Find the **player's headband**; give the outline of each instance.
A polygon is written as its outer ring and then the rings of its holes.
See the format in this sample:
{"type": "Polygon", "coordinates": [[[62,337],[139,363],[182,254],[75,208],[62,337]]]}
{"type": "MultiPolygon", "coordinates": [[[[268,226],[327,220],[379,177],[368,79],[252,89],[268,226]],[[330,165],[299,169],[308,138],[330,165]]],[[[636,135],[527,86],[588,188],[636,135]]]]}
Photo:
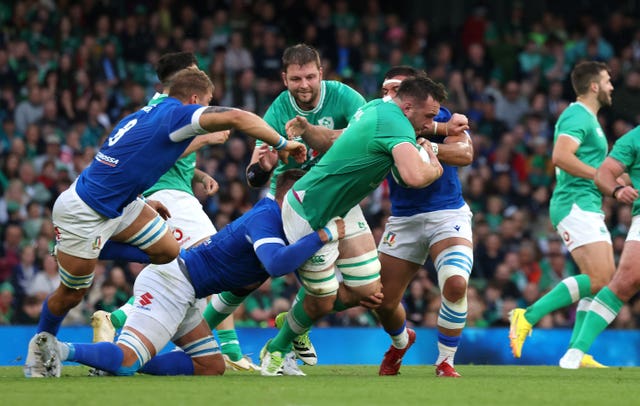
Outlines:
{"type": "Polygon", "coordinates": [[[384,81],[382,85],[384,87],[385,85],[394,84],[400,84],[402,81],[399,79],[388,79],[384,81]]]}

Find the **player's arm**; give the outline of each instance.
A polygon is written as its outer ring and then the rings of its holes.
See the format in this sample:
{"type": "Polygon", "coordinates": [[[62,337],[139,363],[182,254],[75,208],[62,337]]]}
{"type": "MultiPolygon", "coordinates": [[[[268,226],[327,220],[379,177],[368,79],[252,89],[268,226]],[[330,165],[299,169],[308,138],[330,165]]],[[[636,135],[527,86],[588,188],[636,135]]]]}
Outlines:
{"type": "Polygon", "coordinates": [[[443,143],[437,143],[431,142],[429,146],[440,161],[446,164],[454,166],[466,166],[472,164],[474,152],[472,141],[467,132],[463,132],[462,135],[449,136],[445,138],[443,143]]]}
{"type": "Polygon", "coordinates": [[[200,126],[207,131],[212,132],[225,130],[232,128],[242,132],[254,138],[259,139],[279,150],[290,152],[298,163],[302,163],[306,158],[306,147],[301,143],[291,140],[287,140],[281,136],[261,118],[255,114],[251,112],[233,108],[215,106],[211,106],[203,109],[199,119],[200,126]]]}
{"type": "Polygon", "coordinates": [[[322,126],[309,123],[307,119],[301,116],[297,116],[286,123],[285,128],[289,139],[292,139],[296,137],[301,137],[311,148],[320,153],[326,152],[337,138],[342,134],[343,129],[337,130],[330,129],[322,126]]]}
{"type": "Polygon", "coordinates": [[[273,171],[278,161],[278,156],[277,151],[273,149],[268,145],[264,144],[255,147],[249,164],[246,169],[246,176],[247,182],[251,187],[258,188],[263,186],[268,182],[273,171]]]}
{"type": "Polygon", "coordinates": [[[426,137],[431,136],[442,136],[446,137],[463,135],[465,131],[469,131],[469,125],[467,116],[459,113],[454,113],[447,122],[439,122],[434,120],[431,124],[425,128],[424,132],[419,134],[426,137]]]}
{"type": "Polygon", "coordinates": [[[203,185],[206,193],[210,196],[215,194],[219,190],[219,186],[216,180],[207,173],[195,167],[194,173],[193,180],[203,185]]]}
{"type": "Polygon", "coordinates": [[[596,171],[594,180],[596,185],[604,196],[610,196],[621,202],[628,204],[632,204],[638,197],[638,191],[631,185],[624,185],[620,184],[619,179],[626,169],[624,165],[619,161],[611,157],[607,157],[600,167],[596,171]]]}
{"type": "Polygon", "coordinates": [[[400,176],[404,181],[408,187],[417,188],[422,188],[427,186],[432,183],[442,175],[443,169],[433,151],[429,148],[425,149],[429,156],[430,162],[423,161],[418,151],[413,144],[407,142],[403,142],[393,147],[392,152],[395,166],[398,170],[400,176]]]}
{"type": "Polygon", "coordinates": [[[594,179],[596,168],[586,164],[578,159],[576,155],[576,152],[580,144],[571,136],[564,134],[560,134],[557,138],[556,142],[553,148],[552,157],[552,161],[554,165],[572,175],[573,176],[589,179],[594,179]]]}
{"type": "Polygon", "coordinates": [[[326,226],[319,230],[309,234],[292,244],[287,246],[281,238],[269,238],[257,240],[254,244],[254,249],[261,262],[270,276],[275,277],[281,276],[295,271],[327,242],[337,240],[343,238],[345,233],[344,221],[340,218],[335,218],[329,222],[326,226]]]}
{"type": "Polygon", "coordinates": [[[222,144],[226,142],[229,136],[230,132],[229,130],[225,130],[201,135],[195,137],[187,148],[181,156],[181,158],[186,156],[208,145],[222,144]]]}

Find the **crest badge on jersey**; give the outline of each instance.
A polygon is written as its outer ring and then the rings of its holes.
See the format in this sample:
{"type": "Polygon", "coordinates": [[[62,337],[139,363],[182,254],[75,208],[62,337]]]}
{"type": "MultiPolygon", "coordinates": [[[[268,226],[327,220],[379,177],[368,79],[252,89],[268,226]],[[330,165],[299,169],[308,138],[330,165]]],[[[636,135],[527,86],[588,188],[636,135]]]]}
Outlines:
{"type": "Polygon", "coordinates": [[[383,243],[389,246],[393,246],[395,244],[396,240],[396,235],[394,232],[388,231],[390,232],[387,232],[383,239],[383,243]]]}
{"type": "Polygon", "coordinates": [[[334,129],[334,121],[332,117],[323,117],[319,119],[318,120],[318,125],[325,127],[325,128],[334,129]]]}
{"type": "Polygon", "coordinates": [[[92,244],[92,248],[95,252],[95,250],[99,250],[101,246],[101,236],[97,236],[94,240],[92,244]]]}

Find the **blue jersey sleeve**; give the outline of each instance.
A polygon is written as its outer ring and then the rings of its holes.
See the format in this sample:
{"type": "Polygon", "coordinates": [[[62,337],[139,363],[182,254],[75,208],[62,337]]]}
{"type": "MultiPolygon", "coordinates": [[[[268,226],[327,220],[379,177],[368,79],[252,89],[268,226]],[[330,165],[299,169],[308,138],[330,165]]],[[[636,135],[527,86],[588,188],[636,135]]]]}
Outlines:
{"type": "Polygon", "coordinates": [[[288,246],[274,243],[263,244],[256,248],[256,254],[271,277],[278,277],[293,272],[322,247],[323,243],[320,239],[318,233],[313,232],[300,239],[295,243],[288,246]]]}
{"type": "Polygon", "coordinates": [[[278,277],[293,272],[317,251],[321,248],[323,244],[316,232],[311,233],[295,243],[291,245],[287,245],[283,229],[279,210],[270,210],[266,211],[248,226],[248,230],[249,236],[253,242],[254,250],[260,261],[269,275],[273,277],[278,277]]]}

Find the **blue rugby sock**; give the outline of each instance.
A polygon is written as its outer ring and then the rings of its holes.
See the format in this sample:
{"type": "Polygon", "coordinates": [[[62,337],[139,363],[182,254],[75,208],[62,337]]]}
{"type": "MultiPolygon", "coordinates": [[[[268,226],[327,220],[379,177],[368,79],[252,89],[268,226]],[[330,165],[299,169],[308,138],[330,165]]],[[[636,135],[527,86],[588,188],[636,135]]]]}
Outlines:
{"type": "Polygon", "coordinates": [[[59,330],[60,326],[66,315],[66,313],[61,316],[57,316],[51,313],[48,307],[48,302],[49,296],[44,301],[42,307],[42,311],[40,316],[38,325],[37,332],[47,332],[55,336],[56,336],[59,330]]]}
{"type": "Polygon", "coordinates": [[[116,344],[108,342],[101,342],[97,343],[69,343],[70,350],[68,360],[78,362],[90,366],[115,374],[121,366],[124,355],[122,350],[116,344]]]}
{"type": "Polygon", "coordinates": [[[182,351],[171,351],[171,352],[155,356],[144,365],[138,372],[155,375],[194,375],[194,366],[190,356],[182,351]]]}

